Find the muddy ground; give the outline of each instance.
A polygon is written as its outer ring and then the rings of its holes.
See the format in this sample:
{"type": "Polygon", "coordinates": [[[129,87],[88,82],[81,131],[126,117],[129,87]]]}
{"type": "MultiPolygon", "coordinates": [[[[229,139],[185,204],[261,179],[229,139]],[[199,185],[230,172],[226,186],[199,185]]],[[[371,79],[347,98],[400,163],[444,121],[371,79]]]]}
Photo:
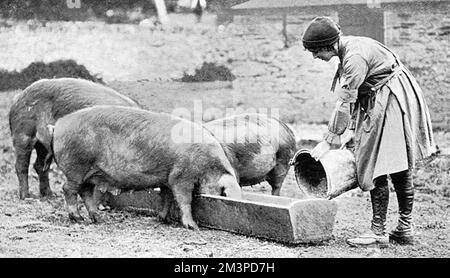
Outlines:
{"type": "MultiPolygon", "coordinates": [[[[32,27],[21,24],[15,27],[5,28],[0,36],[2,40],[1,65],[9,70],[23,68],[34,60],[49,61],[62,58],[73,58],[95,72],[102,73],[108,85],[134,98],[150,110],[170,112],[177,108],[185,108],[192,112],[195,105],[200,103],[204,110],[202,116],[205,121],[220,117],[228,107],[236,112],[252,109],[278,109],[281,118],[292,126],[299,141],[298,148],[307,147],[300,139],[313,140],[320,139],[334,102],[327,91],[335,67],[313,59],[297,45],[285,50],[279,35],[279,25],[248,25],[246,33],[236,25],[230,25],[220,32],[211,24],[203,28],[184,24],[166,30],[160,27],[146,31],[144,27],[82,23],[49,23],[44,27],[32,27]],[[199,84],[175,82],[185,71],[190,73],[204,61],[223,63],[229,66],[237,76],[236,81],[199,84]]],[[[432,116],[436,118],[442,117],[440,129],[435,132],[437,144],[446,152],[419,165],[415,172],[416,201],[414,207],[414,218],[417,243],[412,246],[393,245],[383,249],[374,248],[360,249],[349,247],[344,240],[367,230],[371,214],[369,194],[356,189],[335,199],[338,207],[332,239],[313,245],[289,245],[202,227],[199,231],[186,230],[176,223],[162,224],[151,214],[117,211],[102,212],[105,223],[95,225],[88,222],[81,224],[71,224],[65,211],[62,193],[63,176],[53,164],[50,178],[55,197],[50,199],[32,198],[22,201],[18,199],[18,184],[14,168],[14,157],[7,119],[7,113],[15,92],[0,92],[0,257],[131,257],[172,258],[303,258],[307,257],[334,258],[348,257],[353,258],[377,257],[400,258],[437,258],[450,256],[450,159],[448,152],[450,145],[450,135],[446,129],[448,74],[439,69],[448,67],[448,59],[443,61],[439,51],[448,48],[448,40],[440,37],[425,54],[429,63],[439,66],[436,71],[424,71],[427,97],[433,107],[432,116]]],[[[291,170],[285,181],[281,195],[296,198],[302,197],[291,170]]],[[[391,185],[388,219],[389,230],[395,226],[397,219],[397,204],[395,194],[391,185]]],[[[406,47],[401,54],[417,67],[420,60],[414,58],[415,48],[406,47]]],[[[263,183],[243,189],[270,195],[268,184],[263,183]]],[[[30,166],[30,189],[36,196],[38,192],[37,175],[30,166]]],[[[88,217],[82,206],[83,216],[88,217]]]]}

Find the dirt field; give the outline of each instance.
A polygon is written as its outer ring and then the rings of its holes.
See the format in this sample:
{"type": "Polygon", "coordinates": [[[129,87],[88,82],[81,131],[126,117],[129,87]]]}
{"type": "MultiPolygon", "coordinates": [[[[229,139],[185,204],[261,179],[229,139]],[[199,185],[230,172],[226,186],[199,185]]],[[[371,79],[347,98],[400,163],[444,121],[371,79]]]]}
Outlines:
{"type": "MultiPolygon", "coordinates": [[[[251,109],[277,109],[281,118],[292,126],[299,140],[318,140],[334,101],[326,92],[335,67],[318,61],[314,61],[297,46],[284,50],[275,30],[263,25],[254,30],[254,35],[246,38],[237,26],[229,26],[224,34],[211,27],[196,29],[189,25],[168,30],[158,29],[150,31],[131,26],[82,24],[55,24],[33,29],[21,25],[16,28],[6,29],[0,35],[4,50],[0,56],[3,65],[10,70],[23,68],[33,59],[48,61],[61,58],[73,58],[95,72],[102,72],[109,85],[139,101],[149,110],[171,112],[176,108],[184,108],[192,112],[195,105],[201,104],[204,110],[203,121],[221,117],[226,108],[233,108],[234,113],[251,109]],[[189,84],[172,81],[185,71],[189,72],[203,61],[225,61],[231,57],[232,61],[229,65],[239,78],[232,83],[216,82],[204,84],[189,84]],[[262,35],[256,31],[267,30],[262,35]]],[[[416,201],[414,208],[415,229],[418,242],[412,246],[393,245],[388,248],[357,249],[347,246],[345,240],[364,231],[369,227],[371,214],[369,194],[354,190],[337,198],[338,210],[332,239],[316,245],[296,245],[292,246],[217,230],[202,228],[197,232],[184,229],[178,224],[161,224],[153,215],[131,212],[112,211],[101,213],[105,220],[103,224],[70,224],[64,208],[62,189],[64,178],[53,164],[51,174],[51,186],[56,196],[50,199],[31,198],[20,202],[17,195],[18,184],[14,168],[14,157],[7,119],[7,113],[15,92],[1,92],[0,97],[0,257],[109,257],[198,258],[220,257],[225,258],[303,258],[307,257],[336,258],[346,257],[431,258],[450,257],[450,155],[450,133],[444,128],[435,132],[437,144],[446,152],[422,164],[415,170],[416,201]]],[[[436,96],[446,96],[449,84],[443,71],[426,72],[428,88],[437,88],[437,94],[426,97],[431,100],[440,100],[436,96]]],[[[297,198],[301,196],[291,170],[286,180],[281,195],[297,198]]],[[[394,228],[397,220],[397,204],[392,185],[388,215],[388,229],[394,228]]],[[[446,104],[435,101],[433,115],[442,115],[445,128],[446,104]]],[[[30,166],[30,189],[36,196],[38,192],[37,175],[30,166]]],[[[269,195],[269,184],[261,183],[245,189],[269,195]]],[[[448,41],[436,42],[437,49],[446,49],[448,41]]],[[[414,49],[402,53],[412,62],[414,49]]],[[[448,63],[448,59],[438,65],[444,68],[448,63]]],[[[311,147],[299,141],[298,147],[311,147]]],[[[83,205],[82,213],[87,218],[83,205]]],[[[435,51],[432,57],[439,56],[435,51]]]]}
{"type": "MultiPolygon", "coordinates": [[[[450,156],[440,156],[418,168],[415,181],[417,191],[415,207],[415,221],[418,243],[413,246],[402,246],[394,245],[385,249],[370,248],[366,249],[351,248],[345,243],[345,239],[364,231],[369,226],[370,210],[369,195],[356,189],[337,198],[338,210],[332,239],[317,245],[302,245],[292,246],[217,230],[202,228],[197,232],[184,229],[176,223],[170,225],[162,224],[153,216],[140,213],[115,211],[101,213],[106,221],[102,224],[71,224],[64,209],[64,200],[62,193],[63,176],[53,164],[50,179],[56,197],[51,199],[32,198],[24,201],[19,200],[17,194],[17,181],[14,171],[14,157],[6,117],[11,97],[15,92],[2,94],[0,105],[0,150],[1,154],[0,169],[0,256],[7,257],[173,257],[181,258],[190,257],[261,258],[274,257],[278,258],[317,257],[446,257],[450,255],[449,223],[450,191],[448,185],[450,178],[450,156]]],[[[302,197],[291,170],[282,189],[282,196],[302,197]]],[[[396,220],[397,205],[394,192],[391,192],[388,216],[388,227],[394,227],[396,220]]],[[[268,194],[271,187],[266,183],[243,189],[268,194]]],[[[30,167],[31,179],[31,191],[37,195],[38,188],[37,176],[30,167]]],[[[136,89],[134,97],[146,91],[136,89]]],[[[180,84],[167,84],[167,89],[175,87],[180,84]]],[[[82,206],[83,215],[87,218],[86,212],[82,206]]],[[[135,87],[143,87],[138,82],[135,87]]],[[[204,94],[211,95],[207,89],[204,94]]],[[[146,101],[138,97],[138,101],[146,101]]]]}

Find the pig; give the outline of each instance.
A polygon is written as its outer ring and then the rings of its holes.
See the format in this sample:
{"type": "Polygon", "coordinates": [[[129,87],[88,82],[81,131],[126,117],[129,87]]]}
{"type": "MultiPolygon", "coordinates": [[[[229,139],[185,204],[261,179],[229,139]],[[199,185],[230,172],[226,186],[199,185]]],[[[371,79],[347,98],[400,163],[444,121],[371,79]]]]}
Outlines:
{"type": "Polygon", "coordinates": [[[140,107],[138,103],[108,87],[84,79],[68,78],[58,78],[56,79],[44,79],[34,82],[17,95],[14,100],[9,112],[9,123],[16,157],[15,168],[19,183],[19,198],[24,199],[30,197],[28,179],[28,175],[31,153],[35,148],[37,156],[34,167],[39,177],[40,196],[51,196],[52,192],[49,185],[48,170],[52,161],[52,155],[50,151],[50,145],[51,137],[46,126],[52,125],[61,117],[80,109],[98,104],[140,107]]]}
{"type": "Polygon", "coordinates": [[[203,124],[221,143],[235,171],[240,185],[245,186],[253,185],[266,180],[272,187],[272,195],[279,196],[282,184],[290,168],[289,161],[295,155],[296,147],[295,135],[288,126],[276,118],[260,113],[246,113],[215,120],[203,124]]]}
{"type": "Polygon", "coordinates": [[[97,191],[115,194],[129,190],[141,190],[160,187],[163,207],[159,214],[159,219],[168,220],[168,214],[173,200],[179,206],[182,225],[186,228],[199,229],[192,216],[191,205],[193,194],[209,194],[225,196],[233,198],[241,198],[241,190],[232,166],[227,158],[221,145],[216,138],[199,124],[164,113],[156,113],[137,108],[110,106],[92,106],[75,112],[59,119],[53,129],[53,150],[55,161],[68,180],[63,187],[69,217],[73,222],[82,221],[77,205],[77,196],[80,195],[84,202],[90,218],[95,223],[101,220],[96,210],[97,191]]]}

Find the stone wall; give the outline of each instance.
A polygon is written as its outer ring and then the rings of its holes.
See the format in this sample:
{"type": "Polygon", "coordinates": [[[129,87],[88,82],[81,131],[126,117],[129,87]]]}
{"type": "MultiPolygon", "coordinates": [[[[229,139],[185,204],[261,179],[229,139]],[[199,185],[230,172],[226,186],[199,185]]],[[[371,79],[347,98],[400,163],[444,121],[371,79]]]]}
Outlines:
{"type": "Polygon", "coordinates": [[[389,46],[396,51],[402,60],[417,79],[425,94],[431,111],[433,121],[436,127],[447,130],[450,130],[450,28],[450,3],[447,2],[431,10],[419,10],[412,12],[391,12],[387,15],[388,27],[386,31],[389,46]]]}
{"type": "MultiPolygon", "coordinates": [[[[428,8],[421,6],[416,10],[410,7],[406,10],[385,11],[385,32],[386,44],[398,54],[400,58],[417,79],[423,90],[430,108],[435,129],[450,130],[450,76],[450,61],[449,57],[450,49],[450,2],[446,2],[428,8]]],[[[257,88],[259,82],[273,82],[274,90],[297,93],[300,99],[303,91],[302,85],[309,83],[309,79],[319,77],[321,81],[316,84],[317,96],[328,98],[323,92],[327,90],[336,66],[336,62],[326,65],[320,61],[313,61],[310,55],[305,56],[298,44],[302,33],[307,24],[314,16],[301,14],[297,16],[289,15],[287,19],[288,42],[291,46],[284,51],[279,51],[270,62],[266,59],[261,62],[261,58],[270,56],[264,50],[264,45],[272,39],[277,38],[279,48],[282,25],[280,16],[263,16],[259,17],[247,16],[241,16],[235,17],[234,24],[241,24],[247,27],[246,39],[258,44],[253,49],[260,52],[257,58],[243,66],[238,63],[233,64],[234,69],[242,79],[242,83],[246,82],[254,84],[253,88],[257,88]],[[272,21],[273,30],[261,28],[272,21]],[[277,67],[281,62],[282,66],[277,67]]],[[[337,13],[321,14],[337,19],[337,13]]],[[[332,106],[326,100],[324,104],[331,110],[332,106]]]]}

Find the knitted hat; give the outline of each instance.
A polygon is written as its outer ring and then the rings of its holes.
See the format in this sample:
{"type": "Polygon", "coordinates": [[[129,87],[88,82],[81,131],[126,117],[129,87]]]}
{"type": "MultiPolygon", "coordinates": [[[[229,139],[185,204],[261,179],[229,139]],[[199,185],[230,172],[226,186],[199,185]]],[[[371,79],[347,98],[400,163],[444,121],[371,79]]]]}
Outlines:
{"type": "Polygon", "coordinates": [[[302,41],[305,48],[309,50],[330,46],[334,44],[338,40],[341,33],[340,26],[328,17],[316,17],[309,25],[306,29],[303,35],[302,41]]]}

